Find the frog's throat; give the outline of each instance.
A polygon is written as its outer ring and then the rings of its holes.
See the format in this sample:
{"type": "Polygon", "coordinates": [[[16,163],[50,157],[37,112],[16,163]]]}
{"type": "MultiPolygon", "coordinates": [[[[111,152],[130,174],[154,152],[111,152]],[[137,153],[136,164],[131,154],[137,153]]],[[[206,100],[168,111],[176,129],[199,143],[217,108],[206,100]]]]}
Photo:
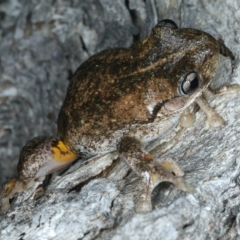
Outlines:
{"type": "Polygon", "coordinates": [[[51,151],[53,156],[54,161],[61,163],[67,163],[72,161],[78,158],[78,154],[77,154],[72,151],[66,146],[62,140],[58,140],[58,141],[54,143],[51,147],[51,151]]]}

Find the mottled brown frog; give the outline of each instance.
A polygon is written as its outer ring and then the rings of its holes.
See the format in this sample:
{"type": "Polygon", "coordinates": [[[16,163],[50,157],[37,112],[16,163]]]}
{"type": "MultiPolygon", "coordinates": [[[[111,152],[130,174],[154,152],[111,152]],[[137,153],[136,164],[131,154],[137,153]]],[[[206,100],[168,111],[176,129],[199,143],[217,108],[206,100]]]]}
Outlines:
{"type": "MultiPolygon", "coordinates": [[[[196,101],[207,114],[210,125],[215,127],[224,123],[223,118],[211,109],[202,95],[206,91],[215,74],[220,53],[224,51],[225,55],[231,56],[231,52],[209,34],[199,30],[187,28],[179,28],[172,20],[162,20],[154,27],[150,36],[128,48],[118,48],[105,50],[91,57],[78,68],[70,82],[64,102],[58,116],[58,134],[54,137],[38,137],[28,142],[21,152],[18,167],[18,177],[2,187],[2,209],[7,209],[8,200],[15,192],[20,191],[32,180],[50,173],[65,166],[80,156],[90,157],[102,153],[107,153],[117,150],[121,159],[125,160],[132,169],[142,180],[144,190],[141,194],[136,208],[139,213],[152,210],[151,199],[151,193],[154,187],[162,181],[169,181],[182,190],[191,192],[192,188],[182,179],[183,173],[176,163],[171,160],[166,160],[157,163],[155,158],[145,150],[145,146],[148,142],[158,138],[162,131],[162,121],[171,116],[182,113],[196,101]]],[[[183,125],[188,124],[188,118],[184,117],[183,125]]]]}

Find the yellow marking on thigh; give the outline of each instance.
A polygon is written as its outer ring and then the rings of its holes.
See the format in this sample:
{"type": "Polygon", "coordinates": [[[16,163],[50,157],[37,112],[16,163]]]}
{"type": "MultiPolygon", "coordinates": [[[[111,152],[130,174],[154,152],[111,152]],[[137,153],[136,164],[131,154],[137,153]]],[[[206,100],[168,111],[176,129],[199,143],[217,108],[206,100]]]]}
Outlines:
{"type": "Polygon", "coordinates": [[[66,162],[70,162],[74,160],[78,157],[78,155],[70,150],[63,142],[59,140],[56,146],[52,146],[51,149],[51,150],[53,154],[54,159],[56,162],[60,162],[64,163],[66,162]]]}

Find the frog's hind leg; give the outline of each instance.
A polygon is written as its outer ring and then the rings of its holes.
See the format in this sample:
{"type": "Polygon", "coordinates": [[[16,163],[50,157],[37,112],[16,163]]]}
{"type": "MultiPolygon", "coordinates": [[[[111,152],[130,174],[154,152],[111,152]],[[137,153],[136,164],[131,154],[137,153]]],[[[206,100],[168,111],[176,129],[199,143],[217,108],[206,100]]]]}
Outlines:
{"type": "Polygon", "coordinates": [[[75,153],[70,150],[60,137],[37,137],[32,139],[25,145],[21,151],[19,159],[18,168],[18,175],[20,180],[24,182],[41,177],[56,171],[62,169],[78,158],[78,154],[75,153]]]}
{"type": "Polygon", "coordinates": [[[178,165],[172,160],[168,159],[158,162],[154,160],[154,157],[145,150],[139,140],[132,137],[127,136],[122,138],[118,146],[118,149],[121,159],[124,159],[136,174],[141,177],[143,189],[136,207],[136,212],[147,212],[152,210],[151,198],[151,194],[153,190],[159,183],[164,182],[170,182],[174,184],[178,188],[184,191],[189,192],[193,192],[193,188],[183,180],[182,176],[185,175],[178,165]]]}
{"type": "Polygon", "coordinates": [[[58,170],[62,169],[78,158],[78,154],[71,151],[64,143],[60,137],[40,137],[42,136],[31,139],[22,149],[19,157],[18,170],[18,177],[11,180],[0,187],[0,204],[1,212],[7,211],[10,206],[9,200],[12,199],[15,194],[23,191],[36,185],[36,186],[43,181],[46,175],[58,170]]]}

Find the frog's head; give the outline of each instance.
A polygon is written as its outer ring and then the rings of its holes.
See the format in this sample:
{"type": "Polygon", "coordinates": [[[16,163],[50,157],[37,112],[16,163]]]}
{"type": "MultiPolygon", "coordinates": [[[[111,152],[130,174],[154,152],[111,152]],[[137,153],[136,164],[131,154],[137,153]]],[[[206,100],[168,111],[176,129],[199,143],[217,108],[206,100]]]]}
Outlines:
{"type": "MultiPolygon", "coordinates": [[[[185,109],[188,106],[204,92],[214,78],[217,68],[220,54],[232,57],[229,55],[223,54],[224,50],[222,50],[223,46],[231,53],[226,47],[209,34],[200,30],[188,28],[180,28],[171,20],[166,19],[161,21],[154,27],[150,36],[143,43],[148,46],[147,55],[149,62],[154,63],[157,67],[155,70],[155,76],[162,76],[161,87],[168,90],[169,99],[179,98],[183,103],[185,109]]],[[[174,104],[177,111],[179,111],[182,105],[182,103],[178,105],[174,104]]],[[[175,111],[173,108],[171,111],[175,111]]]]}
{"type": "Polygon", "coordinates": [[[162,56],[166,57],[166,62],[164,65],[165,71],[169,76],[169,81],[172,81],[172,85],[177,86],[177,93],[181,96],[186,96],[190,95],[195,91],[201,88],[202,89],[206,88],[211,82],[215,74],[218,64],[220,52],[219,42],[209,34],[200,30],[188,28],[178,28],[175,22],[168,20],[161,20],[151,32],[155,39],[158,39],[158,48],[162,56]]]}
{"type": "Polygon", "coordinates": [[[62,168],[67,165],[71,162],[78,158],[78,155],[70,150],[64,143],[60,137],[36,137],[27,142],[27,144],[22,148],[19,159],[18,168],[19,179],[25,182],[38,177],[44,176],[57,170],[62,168]]]}

